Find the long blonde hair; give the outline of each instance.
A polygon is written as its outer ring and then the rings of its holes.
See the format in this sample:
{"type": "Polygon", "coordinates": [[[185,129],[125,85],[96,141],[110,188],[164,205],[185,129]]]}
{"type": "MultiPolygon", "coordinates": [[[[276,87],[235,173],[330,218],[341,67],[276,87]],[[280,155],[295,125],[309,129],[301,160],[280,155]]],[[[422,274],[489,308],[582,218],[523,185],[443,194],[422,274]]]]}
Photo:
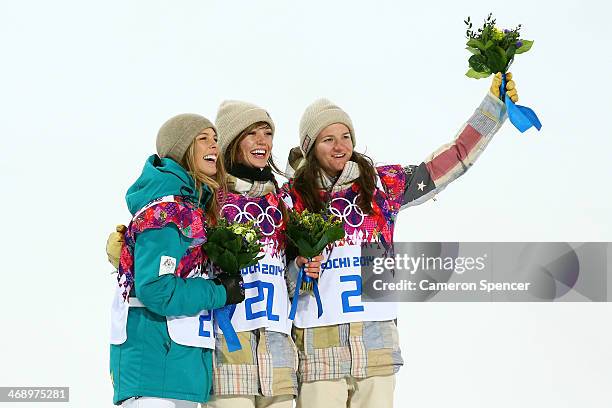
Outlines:
{"type": "Polygon", "coordinates": [[[208,176],[198,168],[195,153],[195,138],[184,155],[182,165],[186,168],[189,174],[193,177],[198,195],[198,203],[202,199],[203,187],[205,184],[212,192],[212,196],[205,205],[205,211],[207,218],[212,225],[217,223],[219,216],[219,206],[220,192],[226,189],[226,181],[227,175],[222,157],[218,157],[216,164],[217,171],[214,177],[208,176]]]}

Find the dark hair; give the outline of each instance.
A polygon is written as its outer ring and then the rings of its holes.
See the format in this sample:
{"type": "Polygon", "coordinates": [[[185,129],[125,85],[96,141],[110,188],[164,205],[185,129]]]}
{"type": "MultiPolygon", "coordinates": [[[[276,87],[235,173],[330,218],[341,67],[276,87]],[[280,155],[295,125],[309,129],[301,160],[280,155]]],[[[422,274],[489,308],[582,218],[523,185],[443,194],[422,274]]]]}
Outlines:
{"type": "MultiPolygon", "coordinates": [[[[324,200],[321,200],[319,182],[323,171],[317,158],[314,153],[314,147],[308,153],[305,159],[303,167],[299,168],[296,172],[294,178],[294,187],[301,197],[304,203],[305,208],[310,211],[317,212],[321,211],[324,207],[324,200]]],[[[372,200],[376,186],[376,171],[372,159],[364,154],[353,151],[350,160],[357,163],[360,172],[360,176],[356,181],[359,187],[360,193],[356,203],[365,214],[371,214],[372,210],[372,200]]],[[[326,192],[327,196],[326,199],[329,200],[329,192],[326,192]]]]}

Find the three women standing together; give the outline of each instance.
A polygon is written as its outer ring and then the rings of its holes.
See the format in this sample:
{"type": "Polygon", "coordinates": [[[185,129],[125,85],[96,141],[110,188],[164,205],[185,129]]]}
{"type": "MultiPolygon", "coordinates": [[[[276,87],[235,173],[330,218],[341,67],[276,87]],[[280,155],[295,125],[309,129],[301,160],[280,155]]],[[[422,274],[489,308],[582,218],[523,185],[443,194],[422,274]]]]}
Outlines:
{"type": "MultiPolygon", "coordinates": [[[[308,260],[300,256],[291,259],[284,228],[290,212],[329,210],[342,218],[346,237],[335,243],[331,258],[358,257],[363,243],[393,244],[394,223],[399,210],[427,201],[470,167],[506,119],[504,103],[499,99],[500,76],[494,79],[491,90],[454,139],[419,164],[375,166],[370,158],[355,151],[355,132],[349,115],[329,100],[317,100],[306,109],[300,123],[300,145],[289,153],[289,181],[280,187],[273,173],[282,174],[271,158],[275,126],[268,112],[256,105],[239,101],[222,102],[214,125],[200,115],[180,115],[167,121],[158,134],[156,155],[150,156],[140,177],[125,196],[133,218],[127,229],[110,235],[107,252],[119,267],[119,286],[113,307],[111,365],[115,404],[130,407],[196,407],[198,402],[214,407],[291,407],[297,395],[297,407],[392,407],[396,373],[403,363],[396,324],[396,309],[394,304],[361,302],[359,267],[327,261],[321,271],[323,256],[308,260]],[[200,245],[205,239],[205,224],[213,224],[220,218],[239,223],[254,220],[262,232],[263,257],[256,266],[242,270],[242,279],[210,276],[202,269],[203,256],[200,245]],[[301,294],[294,323],[289,320],[290,295],[294,293],[297,274],[302,265],[310,276],[317,277],[325,313],[318,318],[316,301],[308,294],[301,294]],[[231,320],[242,348],[231,353],[222,333],[215,333],[210,310],[236,303],[231,320]]],[[[506,88],[514,101],[518,97],[509,73],[506,88]]]]}

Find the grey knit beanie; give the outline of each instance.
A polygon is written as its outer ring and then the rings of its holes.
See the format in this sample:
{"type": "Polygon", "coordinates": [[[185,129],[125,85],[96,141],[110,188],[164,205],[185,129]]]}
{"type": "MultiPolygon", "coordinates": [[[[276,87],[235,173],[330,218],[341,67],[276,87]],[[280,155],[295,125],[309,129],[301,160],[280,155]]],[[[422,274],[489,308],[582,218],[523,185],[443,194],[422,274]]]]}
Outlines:
{"type": "Polygon", "coordinates": [[[162,158],[169,157],[180,164],[190,145],[197,135],[207,128],[212,128],[217,133],[215,126],[207,119],[201,115],[188,113],[184,114],[180,114],[171,118],[164,123],[160,129],[157,136],[156,145],[158,155],[162,158]]]}
{"type": "Polygon", "coordinates": [[[222,157],[230,143],[243,131],[252,124],[259,122],[263,122],[268,123],[274,134],[275,125],[267,111],[253,104],[241,101],[233,100],[227,100],[222,102],[219,107],[215,123],[219,130],[218,141],[218,149],[222,157]]]}
{"type": "Polygon", "coordinates": [[[307,107],[302,116],[299,129],[300,137],[300,149],[305,157],[314,145],[317,137],[324,128],[335,123],[341,123],[348,126],[354,146],[356,144],[354,128],[351,120],[347,113],[328,99],[323,98],[315,101],[307,107]]]}

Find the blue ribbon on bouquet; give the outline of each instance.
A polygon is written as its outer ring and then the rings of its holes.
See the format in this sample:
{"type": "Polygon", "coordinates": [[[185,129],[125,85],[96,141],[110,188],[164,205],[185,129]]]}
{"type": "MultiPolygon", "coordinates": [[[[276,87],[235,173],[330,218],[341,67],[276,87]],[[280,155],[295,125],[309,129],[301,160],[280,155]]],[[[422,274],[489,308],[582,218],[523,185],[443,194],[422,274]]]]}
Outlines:
{"type": "Polygon", "coordinates": [[[512,124],[522,133],[524,132],[533,126],[539,131],[542,126],[535,112],[531,109],[527,107],[515,104],[506,93],[506,83],[505,74],[502,74],[502,84],[500,87],[500,94],[506,105],[508,116],[512,124]]]}
{"type": "Polygon", "coordinates": [[[241,345],[236,332],[231,322],[231,319],[235,311],[236,305],[229,305],[213,310],[213,314],[215,321],[221,330],[225,338],[228,347],[228,351],[231,352],[241,350],[241,345]]]}
{"type": "Polygon", "coordinates": [[[298,272],[296,286],[293,297],[290,311],[289,316],[289,320],[294,320],[296,315],[299,295],[300,288],[303,281],[307,283],[312,282],[313,286],[313,293],[317,304],[318,314],[319,319],[323,313],[323,309],[320,294],[318,288],[318,284],[317,280],[307,275],[304,270],[304,266],[302,266],[298,272]]]}

